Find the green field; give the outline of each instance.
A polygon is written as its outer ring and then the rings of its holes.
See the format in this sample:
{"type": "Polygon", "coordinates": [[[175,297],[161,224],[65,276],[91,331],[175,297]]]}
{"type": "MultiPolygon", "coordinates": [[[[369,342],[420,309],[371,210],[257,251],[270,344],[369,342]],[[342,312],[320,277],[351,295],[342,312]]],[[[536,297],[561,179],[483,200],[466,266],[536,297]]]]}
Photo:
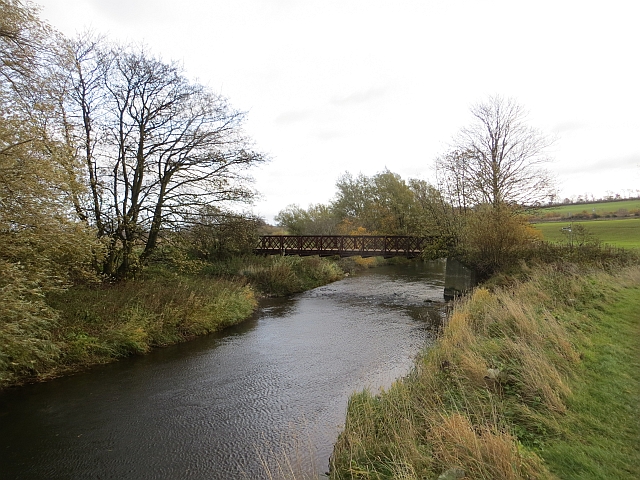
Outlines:
{"type": "Polygon", "coordinates": [[[548,214],[553,214],[568,217],[572,215],[577,215],[585,213],[590,214],[596,214],[601,216],[612,215],[625,211],[629,213],[640,211],[640,199],[625,200],[577,204],[572,204],[543,208],[536,212],[536,216],[542,217],[548,214]]]}
{"type": "Polygon", "coordinates": [[[569,238],[566,233],[562,232],[562,227],[567,227],[571,225],[582,225],[588,233],[602,242],[608,244],[625,248],[640,248],[640,218],[630,218],[611,220],[578,221],[574,222],[567,221],[538,223],[534,224],[534,227],[542,232],[545,240],[552,242],[568,242],[569,238]]]}

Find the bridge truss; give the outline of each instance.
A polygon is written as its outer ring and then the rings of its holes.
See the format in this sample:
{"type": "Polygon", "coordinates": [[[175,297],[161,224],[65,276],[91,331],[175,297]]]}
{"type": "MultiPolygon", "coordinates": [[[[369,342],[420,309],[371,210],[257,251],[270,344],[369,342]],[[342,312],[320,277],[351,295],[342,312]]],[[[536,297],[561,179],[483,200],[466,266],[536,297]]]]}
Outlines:
{"type": "Polygon", "coordinates": [[[342,257],[353,256],[369,257],[374,256],[382,256],[386,258],[397,256],[410,258],[417,257],[433,238],[427,237],[399,236],[328,236],[322,235],[318,236],[310,235],[297,236],[289,235],[260,236],[258,248],[254,251],[259,254],[271,255],[273,254],[307,256],[315,255],[324,256],[334,256],[338,255],[342,257]]]}

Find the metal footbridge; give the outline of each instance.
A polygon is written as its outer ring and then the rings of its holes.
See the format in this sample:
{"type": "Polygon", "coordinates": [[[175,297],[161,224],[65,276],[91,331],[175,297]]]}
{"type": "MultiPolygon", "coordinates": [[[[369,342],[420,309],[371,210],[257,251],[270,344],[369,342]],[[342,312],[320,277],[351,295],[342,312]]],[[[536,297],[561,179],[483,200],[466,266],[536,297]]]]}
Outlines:
{"type": "Polygon", "coordinates": [[[433,239],[429,237],[399,236],[379,236],[373,235],[367,236],[307,235],[269,235],[259,237],[259,244],[255,250],[256,254],[272,255],[276,254],[285,255],[310,256],[314,255],[325,256],[360,256],[364,257],[381,256],[387,258],[399,256],[409,258],[419,257],[423,250],[433,239]]]}

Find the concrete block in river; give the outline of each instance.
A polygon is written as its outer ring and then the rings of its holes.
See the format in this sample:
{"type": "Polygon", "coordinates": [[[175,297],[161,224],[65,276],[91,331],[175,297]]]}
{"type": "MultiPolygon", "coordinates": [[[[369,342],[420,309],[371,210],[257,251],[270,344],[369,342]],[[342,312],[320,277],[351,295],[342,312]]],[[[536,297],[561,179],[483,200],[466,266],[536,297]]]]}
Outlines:
{"type": "Polygon", "coordinates": [[[444,297],[446,301],[451,300],[467,292],[473,288],[476,283],[475,272],[455,259],[447,259],[445,274],[445,280],[444,297]]]}

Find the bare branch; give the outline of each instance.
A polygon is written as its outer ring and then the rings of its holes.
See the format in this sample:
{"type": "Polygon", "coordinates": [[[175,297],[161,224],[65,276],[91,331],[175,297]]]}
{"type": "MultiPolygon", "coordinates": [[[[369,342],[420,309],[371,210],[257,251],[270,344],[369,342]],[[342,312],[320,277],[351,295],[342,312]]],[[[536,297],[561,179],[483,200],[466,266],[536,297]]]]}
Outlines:
{"type": "Polygon", "coordinates": [[[549,200],[555,191],[550,173],[543,166],[551,160],[544,153],[553,141],[526,123],[526,111],[513,100],[495,96],[472,107],[471,112],[475,122],[461,129],[454,139],[451,152],[436,161],[436,167],[440,184],[449,200],[462,208],[485,203],[497,207],[502,204],[533,206],[549,200]]]}

